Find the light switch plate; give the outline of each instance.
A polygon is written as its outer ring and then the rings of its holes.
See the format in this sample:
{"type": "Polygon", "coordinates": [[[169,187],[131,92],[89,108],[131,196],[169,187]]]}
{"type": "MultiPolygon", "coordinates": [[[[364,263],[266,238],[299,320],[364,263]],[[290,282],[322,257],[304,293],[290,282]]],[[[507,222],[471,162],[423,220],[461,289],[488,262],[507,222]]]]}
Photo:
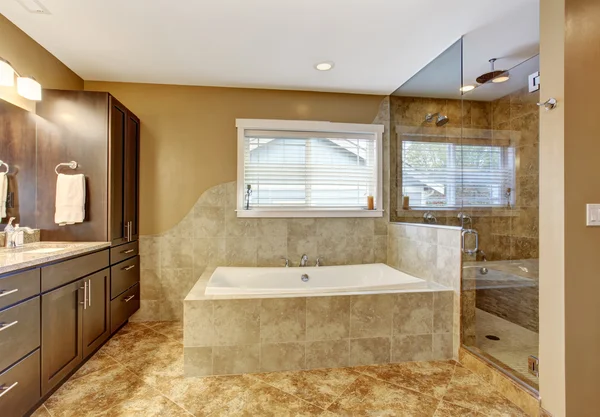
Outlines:
{"type": "Polygon", "coordinates": [[[589,226],[600,226],[600,204],[587,204],[586,207],[586,218],[587,220],[586,225],[589,226]]]}

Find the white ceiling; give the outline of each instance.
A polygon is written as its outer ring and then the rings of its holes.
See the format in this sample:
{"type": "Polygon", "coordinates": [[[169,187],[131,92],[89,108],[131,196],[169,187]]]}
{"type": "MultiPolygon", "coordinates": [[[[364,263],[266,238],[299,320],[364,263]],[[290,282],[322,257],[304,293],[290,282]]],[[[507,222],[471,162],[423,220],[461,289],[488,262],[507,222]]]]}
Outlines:
{"type": "Polygon", "coordinates": [[[500,84],[491,83],[479,86],[467,95],[469,100],[491,101],[499,98],[527,85],[528,74],[539,70],[539,59],[529,59],[539,53],[539,3],[533,2],[526,2],[518,9],[511,12],[489,24],[468,33],[464,36],[461,49],[460,41],[454,44],[417,73],[394,93],[395,95],[406,96],[460,99],[461,95],[459,89],[461,85],[477,85],[476,78],[482,74],[491,71],[491,65],[488,61],[492,58],[497,58],[495,65],[496,70],[510,70],[511,79],[507,82],[500,84]]]}
{"type": "MultiPolygon", "coordinates": [[[[224,86],[386,94],[392,92],[464,34],[487,28],[503,17],[527,5],[538,5],[537,0],[331,0],[41,0],[52,15],[29,14],[16,0],[1,0],[0,12],[61,60],[85,80],[97,80],[191,85],[224,86]],[[319,61],[335,61],[335,68],[329,72],[318,72],[312,67],[319,61]]],[[[505,27],[502,37],[512,33],[512,29],[505,27]]],[[[484,52],[484,63],[490,57],[484,52]]]]}

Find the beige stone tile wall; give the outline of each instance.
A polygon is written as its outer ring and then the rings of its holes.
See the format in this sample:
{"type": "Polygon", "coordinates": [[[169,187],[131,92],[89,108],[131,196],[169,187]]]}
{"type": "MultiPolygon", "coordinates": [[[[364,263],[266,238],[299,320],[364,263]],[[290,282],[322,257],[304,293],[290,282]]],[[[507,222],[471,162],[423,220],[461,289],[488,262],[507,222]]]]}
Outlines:
{"type": "MultiPolygon", "coordinates": [[[[352,366],[420,360],[438,360],[454,358],[453,339],[453,291],[320,297],[245,299],[241,300],[184,300],[184,339],[185,371],[187,376],[196,376],[279,371],[352,366]]],[[[203,278],[207,280],[211,272],[207,272],[203,278]]]]}
{"type": "Polygon", "coordinates": [[[183,299],[207,267],[218,266],[284,266],[283,258],[288,258],[292,265],[297,265],[302,255],[307,254],[312,265],[319,256],[325,265],[357,264],[387,262],[387,227],[389,216],[389,143],[389,98],[385,98],[380,105],[380,110],[373,123],[384,125],[383,144],[383,184],[384,218],[320,218],[276,219],[238,219],[235,214],[236,200],[236,183],[232,182],[215,186],[202,194],[192,209],[178,225],[162,235],[140,237],[141,274],[141,308],[132,321],[181,320],[183,312],[183,299]]]}
{"type": "MultiPolygon", "coordinates": [[[[440,318],[439,323],[446,325],[452,324],[452,328],[443,336],[438,336],[438,343],[444,343],[441,338],[450,338],[453,348],[453,357],[457,357],[460,344],[460,338],[461,318],[460,314],[461,286],[461,233],[459,228],[448,228],[406,223],[389,223],[388,228],[387,261],[388,265],[414,276],[443,285],[453,290],[454,296],[452,300],[444,300],[453,304],[453,315],[450,321],[440,318]]],[[[419,310],[421,302],[412,307],[415,311],[419,310]]]]}

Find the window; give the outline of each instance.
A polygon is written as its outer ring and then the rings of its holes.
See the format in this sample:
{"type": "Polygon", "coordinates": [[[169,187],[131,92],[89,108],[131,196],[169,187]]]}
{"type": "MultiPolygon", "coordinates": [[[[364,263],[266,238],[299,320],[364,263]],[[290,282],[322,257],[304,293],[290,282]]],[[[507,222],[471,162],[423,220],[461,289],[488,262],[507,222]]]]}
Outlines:
{"type": "Polygon", "coordinates": [[[381,138],[384,126],[305,121],[290,121],[238,119],[238,180],[237,217],[382,217],[381,182],[381,138]],[[368,210],[368,196],[373,196],[375,210],[368,210]]]}
{"type": "Polygon", "coordinates": [[[489,141],[467,140],[469,144],[433,141],[403,140],[402,145],[402,184],[403,194],[409,196],[411,207],[436,208],[475,207],[493,207],[506,206],[508,202],[513,203],[515,170],[515,159],[514,148],[504,145],[489,146],[489,141]]]}

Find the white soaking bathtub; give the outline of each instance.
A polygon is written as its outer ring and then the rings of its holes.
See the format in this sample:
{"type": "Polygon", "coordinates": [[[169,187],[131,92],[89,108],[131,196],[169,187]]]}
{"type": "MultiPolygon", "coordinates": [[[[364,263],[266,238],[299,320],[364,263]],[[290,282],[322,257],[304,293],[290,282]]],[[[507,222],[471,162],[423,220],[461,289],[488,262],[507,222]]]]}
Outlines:
{"type": "Polygon", "coordinates": [[[279,294],[286,295],[327,295],[357,293],[384,293],[388,292],[437,291],[446,287],[412,276],[383,264],[373,264],[311,267],[219,267],[215,269],[206,286],[205,296],[271,296],[279,294]]]}

